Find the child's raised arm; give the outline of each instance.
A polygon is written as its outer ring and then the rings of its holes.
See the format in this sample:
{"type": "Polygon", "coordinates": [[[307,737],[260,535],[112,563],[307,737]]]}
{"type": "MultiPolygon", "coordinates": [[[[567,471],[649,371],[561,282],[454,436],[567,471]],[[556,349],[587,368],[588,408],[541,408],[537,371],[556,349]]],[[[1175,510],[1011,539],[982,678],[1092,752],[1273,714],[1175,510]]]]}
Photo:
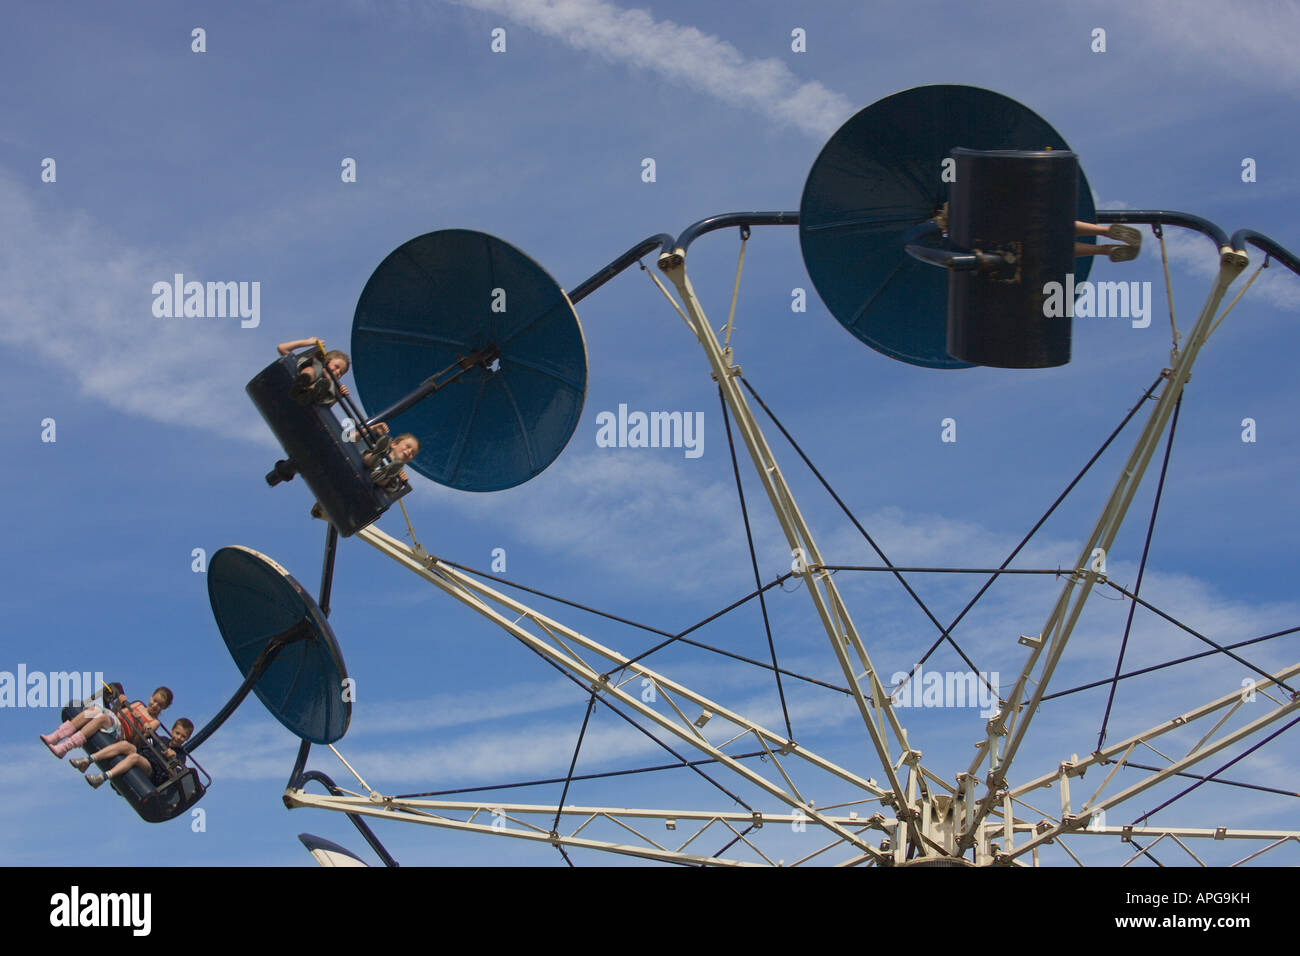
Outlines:
{"type": "Polygon", "coordinates": [[[286,355],[299,348],[303,348],[318,345],[320,344],[318,339],[314,338],[298,340],[282,343],[276,347],[280,355],[286,355]]]}

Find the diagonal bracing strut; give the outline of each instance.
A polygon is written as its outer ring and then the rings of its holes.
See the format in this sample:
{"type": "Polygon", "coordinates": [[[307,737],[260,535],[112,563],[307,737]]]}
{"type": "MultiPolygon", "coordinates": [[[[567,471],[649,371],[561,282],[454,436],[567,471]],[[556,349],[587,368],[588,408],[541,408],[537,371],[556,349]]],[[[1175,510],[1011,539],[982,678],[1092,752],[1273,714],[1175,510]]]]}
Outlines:
{"type": "Polygon", "coordinates": [[[887,803],[890,791],[841,767],[784,737],[566,626],[428,555],[418,555],[408,546],[371,525],[356,536],[496,624],[544,658],[580,680],[593,691],[637,713],[728,768],[738,776],[806,816],[870,858],[883,860],[883,855],[863,837],[818,810],[798,793],[781,758],[794,758],[831,775],[887,803]],[[769,755],[785,785],[775,783],[721,750],[728,744],[713,745],[675,701],[685,701],[740,728],[740,732],[727,743],[751,734],[769,755]],[[669,717],[623,687],[636,678],[649,679],[674,712],[669,717]],[[610,675],[625,669],[629,676],[616,683],[610,675]],[[531,624],[540,634],[523,624],[531,624]]]}
{"type": "Polygon", "coordinates": [[[1167,382],[1092,531],[1041,632],[1028,640],[1030,652],[1021,674],[998,714],[989,721],[986,739],[977,744],[977,753],[967,772],[973,775],[987,758],[989,767],[985,792],[960,835],[959,847],[964,850],[975,842],[978,825],[1000,802],[1008,771],[1036,713],[1092,588],[1105,579],[1094,563],[1099,552],[1103,560],[1109,552],[1143,476],[1183,390],[1227,288],[1247,266],[1247,256],[1225,245],[1220,251],[1220,267],[1211,291],[1183,350],[1170,370],[1167,382]],[[1032,694],[1027,702],[1023,697],[1032,685],[1032,694]]]}
{"type": "Polygon", "coordinates": [[[896,767],[886,735],[887,729],[902,752],[900,764],[908,764],[913,780],[921,778],[920,753],[912,749],[855,626],[807,526],[771,450],[736,380],[737,369],[731,364],[732,350],[719,343],[685,272],[685,251],[680,245],[673,253],[661,255],[658,265],[676,287],[689,316],[690,325],[705,352],[727,405],[733,416],[794,558],[793,569],[803,578],[889,784],[894,810],[906,822],[913,840],[926,854],[914,811],[896,767]]]}

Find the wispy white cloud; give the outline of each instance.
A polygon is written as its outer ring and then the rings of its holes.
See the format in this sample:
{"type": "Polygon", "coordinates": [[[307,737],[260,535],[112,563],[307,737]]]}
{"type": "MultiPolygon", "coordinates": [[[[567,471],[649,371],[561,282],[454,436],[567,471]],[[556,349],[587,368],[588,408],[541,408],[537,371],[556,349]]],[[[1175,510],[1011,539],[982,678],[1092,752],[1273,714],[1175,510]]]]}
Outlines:
{"type": "Polygon", "coordinates": [[[683,83],[725,103],[752,110],[821,138],[826,137],[854,112],[850,100],[815,81],[803,82],[780,60],[748,58],[731,43],[688,26],[657,18],[642,9],[624,9],[603,0],[456,0],[466,6],[501,15],[578,49],[638,68],[653,71],[674,82],[683,83]]]}
{"type": "Polygon", "coordinates": [[[65,215],[43,206],[16,180],[0,173],[0,208],[5,209],[6,227],[0,235],[0,342],[59,369],[77,382],[84,394],[112,408],[156,422],[192,426],[225,436],[265,442],[270,438],[242,394],[251,369],[258,369],[274,356],[238,319],[161,319],[153,316],[153,285],[187,269],[158,251],[133,248],[120,241],[108,227],[83,214],[65,215]]]}
{"type": "Polygon", "coordinates": [[[696,594],[708,587],[744,588],[746,548],[733,486],[711,478],[692,462],[644,456],[581,451],[571,448],[540,477],[522,486],[491,495],[466,494],[436,487],[411,506],[423,515],[451,505],[474,518],[498,520],[523,542],[559,554],[601,576],[664,582],[665,590],[696,594]]]}
{"type": "MultiPolygon", "coordinates": [[[[1166,230],[1165,243],[1171,264],[1181,267],[1196,276],[1212,279],[1218,274],[1218,260],[1213,251],[1211,242],[1203,236],[1184,230],[1166,230]]],[[[1257,296],[1280,308],[1291,310],[1300,309],[1300,278],[1283,267],[1273,265],[1259,274],[1243,298],[1243,303],[1257,296]]],[[[1225,304],[1238,294],[1263,260],[1265,253],[1249,245],[1247,249],[1251,262],[1244,274],[1229,288],[1225,304]]],[[[1159,257],[1159,245],[1149,241],[1150,251],[1144,249],[1143,256],[1159,257]]]]}
{"type": "Polygon", "coordinates": [[[1290,91],[1300,88],[1300,64],[1295,55],[1295,37],[1300,36],[1300,7],[1285,0],[1259,0],[1235,15],[1226,15],[1222,6],[1211,0],[1150,0],[1146,3],[1125,5],[1125,13],[1149,25],[1151,42],[1176,56],[1180,62],[1208,61],[1214,65],[1213,72],[1231,75],[1234,81],[1271,86],[1290,91]]]}

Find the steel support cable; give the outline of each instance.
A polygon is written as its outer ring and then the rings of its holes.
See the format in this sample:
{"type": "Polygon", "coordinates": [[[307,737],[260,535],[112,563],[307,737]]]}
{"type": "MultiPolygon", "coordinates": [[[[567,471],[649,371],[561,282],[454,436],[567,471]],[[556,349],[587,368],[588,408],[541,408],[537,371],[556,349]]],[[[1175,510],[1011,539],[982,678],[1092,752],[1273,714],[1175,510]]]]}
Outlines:
{"type": "MultiPolygon", "coordinates": [[[[1134,588],[1135,595],[1140,591],[1168,468],[1174,436],[1180,413],[1182,398],[1180,394],[1173,411],[1160,473],[1158,480],[1134,588]]],[[[1117,687],[1119,674],[1122,668],[1137,604],[1130,602],[1126,622],[1096,746],[1097,752],[1102,749],[1117,687]]]]}
{"type": "Polygon", "coordinates": [[[713,858],[718,858],[738,841],[744,838],[750,831],[754,829],[754,824],[750,823],[744,830],[737,834],[726,844],[713,855],[713,858]]]}
{"type": "Polygon", "coordinates": [[[412,544],[413,553],[418,557],[422,559],[429,557],[428,553],[424,548],[417,538],[403,499],[398,498],[398,503],[402,512],[412,544]]]}
{"type": "MultiPolygon", "coordinates": [[[[628,659],[619,669],[623,669],[632,664],[640,661],[678,641],[751,663],[772,670],[770,665],[685,638],[685,635],[699,629],[751,600],[755,597],[761,597],[762,593],[784,581],[787,577],[792,577],[794,573],[787,573],[722,609],[694,624],[675,635],[669,635],[667,640],[663,641],[628,659]]],[[[786,671],[782,671],[788,675],[837,690],[841,689],[813,678],[805,677],[786,671]]]]}
{"type": "MultiPolygon", "coordinates": [[[[726,608],[677,634],[637,622],[504,579],[492,574],[444,559],[438,559],[444,564],[489,580],[509,586],[607,619],[669,638],[670,639],[630,659],[624,667],[678,640],[693,646],[754,665],[776,671],[778,682],[782,673],[797,679],[812,683],[847,694],[848,690],[820,680],[776,667],[774,650],[772,665],[699,642],[685,639],[685,635],[748,601],[755,597],[762,599],[763,592],[794,575],[786,574],[735,602],[726,608]]],[[[408,515],[407,524],[415,553],[422,558],[429,556],[417,540],[408,515]]],[[[767,616],[764,605],[764,618],[766,623],[767,616]]],[[[404,504],[402,510],[406,514],[404,504]]],[[[771,640],[769,629],[769,645],[771,640]]]]}
{"type": "MultiPolygon", "coordinates": [[[[1127,597],[1215,649],[1215,651],[1225,654],[1238,663],[1260,675],[1270,682],[1274,681],[1274,677],[1265,670],[1234,654],[1226,647],[1219,644],[1183,623],[1119,585],[1110,582],[1112,586],[1123,595],[1127,597]]],[[[1275,685],[1293,695],[1297,694],[1296,690],[1280,680],[1275,685]]]]}
{"type": "MultiPolygon", "coordinates": [[[[926,662],[950,631],[959,623],[1002,573],[1006,573],[1006,568],[1095,463],[1152,394],[1166,375],[1164,370],[1083,467],[1002,563],[998,571],[994,572],[951,623],[942,636],[934,642],[914,667],[908,677],[926,662]]],[[[905,680],[901,686],[907,685],[905,680]]]]}
{"type": "MultiPolygon", "coordinates": [[[[737,375],[738,378],[762,408],[824,488],[885,564],[892,569],[894,565],[813,464],[797,443],[743,375],[737,375]]],[[[951,627],[946,631],[928,607],[897,570],[893,570],[894,576],[924,613],[941,633],[941,641],[946,638],[962,659],[988,690],[993,691],[976,666],[950,635],[951,627]]]]}
{"type": "MultiPolygon", "coordinates": [[[[1131,841],[1135,847],[1136,845],[1140,851],[1139,855],[1146,856],[1158,867],[1164,868],[1164,865],[1150,853],[1148,849],[1143,847],[1135,841],[1131,841]]],[[[1131,858],[1136,860],[1136,857],[1131,858]]]]}
{"type": "MultiPolygon", "coordinates": [[[[454,795],[487,791],[503,790],[560,783],[565,778],[553,777],[542,779],[473,787],[460,788],[396,795],[394,799],[410,799],[454,795]]],[[[682,768],[684,764],[676,763],[645,767],[573,775],[572,779],[580,781],[599,779],[682,768]]],[[[768,753],[764,750],[741,754],[732,755],[731,759],[738,760],[757,757],[766,758],[768,753]]],[[[689,767],[719,762],[717,758],[702,758],[688,762],[689,767]]]]}
{"type": "Polygon", "coordinates": [[[740,230],[741,239],[738,263],[730,309],[723,345],[724,352],[730,352],[730,339],[734,323],[734,318],[743,266],[746,245],[750,234],[749,225],[741,225],[740,230]]]}
{"type": "MultiPolygon", "coordinates": [[[[1131,671],[1119,676],[1120,680],[1142,675],[1216,654],[1218,650],[1206,650],[1198,653],[1131,671]]],[[[1045,695],[1041,700],[1046,701],[1098,687],[1110,683],[1110,678],[1098,680],[1071,688],[1045,695]]],[[[1294,633],[1300,632],[1300,626],[1291,628],[1232,644],[1226,645],[1226,649],[1235,649],[1294,633]]]]}
{"type": "Polygon", "coordinates": [[[784,668],[774,667],[767,663],[683,637],[675,639],[686,644],[759,667],[774,671],[777,676],[783,675],[830,690],[846,695],[851,693],[848,688],[838,686],[823,680],[803,675],[784,668]]]}
{"type": "Polygon", "coordinates": [[[1060,568],[1036,569],[947,568],[929,567],[864,566],[817,565],[810,566],[810,570],[845,571],[868,571],[872,572],[901,571],[912,573],[949,573],[972,574],[1004,574],[1008,575],[1023,574],[1060,576],[1074,573],[1060,568]]]}
{"type": "Polygon", "coordinates": [[[1176,324],[1174,302],[1165,241],[1163,235],[1163,229],[1160,222],[1156,222],[1151,224],[1153,232],[1159,240],[1166,287],[1167,299],[1169,306],[1173,344],[1171,359],[1178,354],[1180,336],[1176,324]]]}
{"type": "Polygon", "coordinates": [[[675,639],[681,639],[692,632],[701,628],[751,600],[767,590],[782,584],[788,579],[797,575],[791,570],[780,575],[772,581],[716,612],[704,618],[674,635],[675,639]]]}
{"type": "MultiPolygon", "coordinates": [[[[682,765],[690,768],[715,787],[747,810],[753,813],[753,807],[719,783],[698,767],[694,766],[681,755],[632,718],[625,714],[611,702],[603,697],[597,696],[598,700],[613,712],[680,761],[682,765]]],[[[554,668],[585,691],[591,690],[580,679],[566,670],[559,664],[535,651],[542,660],[554,668]]]]}
{"type": "Polygon", "coordinates": [[[1265,738],[1259,741],[1206,776],[1153,809],[1134,819],[1130,825],[1136,825],[1140,821],[1148,820],[1152,815],[1167,807],[1171,804],[1194,791],[1207,782],[1212,782],[1217,775],[1251,754],[1276,738],[1300,722],[1300,715],[1265,738]]]}
{"type": "MultiPolygon", "coordinates": [[[[564,781],[562,792],[556,808],[556,812],[551,831],[551,837],[557,837],[563,809],[569,788],[572,781],[576,764],[590,718],[595,706],[596,692],[592,691],[589,697],[582,724],[575,746],[569,769],[564,781]]],[[[562,853],[567,863],[573,866],[567,855],[562,853]]],[[[562,850],[562,846],[557,842],[555,845],[562,850]]]]}
{"type": "Polygon", "coordinates": [[[758,667],[795,679],[846,695],[851,694],[848,689],[817,678],[804,675],[785,668],[775,667],[771,664],[687,638],[678,636],[655,647],[634,658],[629,659],[628,664],[620,665],[619,670],[623,670],[627,665],[639,660],[658,650],[678,641],[691,646],[758,667]]]}
{"type": "Polygon", "coordinates": [[[626,625],[670,638],[675,636],[670,632],[634,621],[606,612],[502,578],[500,576],[469,567],[440,557],[441,563],[491,581],[498,583],[586,612],[626,625]]]}
{"type": "MultiPolygon", "coordinates": [[[[719,783],[698,767],[693,765],[682,756],[633,719],[629,717],[607,700],[601,697],[601,702],[621,718],[677,759],[682,766],[687,766],[738,804],[753,813],[753,809],[748,803],[719,783]]],[[[590,692],[591,688],[586,685],[577,677],[569,672],[562,666],[544,655],[540,650],[529,646],[532,651],[545,662],[586,692],[590,692]]]]}
{"type": "MultiPolygon", "coordinates": [[[[667,640],[629,659],[619,669],[636,662],[676,641],[769,670],[773,669],[772,665],[697,641],[688,639],[684,636],[744,604],[794,575],[790,573],[784,574],[712,615],[676,634],[630,620],[502,578],[498,576],[445,559],[438,559],[441,563],[491,581],[539,596],[619,623],[664,636],[667,640]]],[[[849,690],[821,680],[782,668],[778,671],[789,677],[847,694],[849,690]]]]}
{"type": "MultiPolygon", "coordinates": [[[[730,455],[754,577],[755,585],[761,588],[760,573],[738,464],[725,396],[719,386],[719,396],[730,455]]],[[[787,729],[787,738],[793,740],[794,736],[780,675],[769,618],[764,597],[760,591],[759,600],[765,631],[770,653],[783,715],[787,729]]]]}
{"type": "Polygon", "coordinates": [[[642,271],[648,275],[652,282],[659,290],[667,300],[672,307],[683,320],[691,331],[692,335],[695,335],[694,330],[687,315],[673,298],[666,288],[648,268],[642,263],[638,263],[642,271]]]}
{"type": "MultiPolygon", "coordinates": [[[[1286,790],[1262,785],[1198,775],[1180,771],[1173,775],[1202,781],[1231,786],[1291,797],[1300,798],[1300,792],[1286,790]]],[[[1153,772],[1159,772],[1164,768],[1124,761],[1124,767],[1153,772]]]]}

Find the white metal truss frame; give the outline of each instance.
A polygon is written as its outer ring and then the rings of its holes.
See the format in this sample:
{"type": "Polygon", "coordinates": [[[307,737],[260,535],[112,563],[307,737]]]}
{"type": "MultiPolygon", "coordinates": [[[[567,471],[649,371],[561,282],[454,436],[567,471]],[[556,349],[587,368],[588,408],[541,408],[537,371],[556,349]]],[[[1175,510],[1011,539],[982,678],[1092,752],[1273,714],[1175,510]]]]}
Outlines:
{"type": "MultiPolygon", "coordinates": [[[[1076,832],[1136,834],[1140,831],[1179,836],[1225,838],[1288,839],[1300,839],[1300,831],[1232,831],[1225,827],[1204,830],[1156,828],[1089,826],[1091,821],[1104,812],[1179,774],[1195,764],[1238,743],[1300,709],[1300,696],[1289,696],[1278,702],[1265,692],[1271,687],[1300,673],[1300,662],[1281,671],[1270,680],[1256,683],[1251,696],[1239,689],[1090,755],[1087,759],[1062,762],[1055,773],[1047,774],[1000,795],[999,803],[1004,807],[1035,790],[1057,785],[1062,809],[1056,822],[1045,826],[1039,823],[1035,837],[1025,845],[1013,847],[1009,828],[1006,847],[997,862],[1006,863],[1064,834],[1076,832]],[[1140,745],[1169,760],[1168,765],[1109,797],[1101,796],[1140,745]],[[1152,741],[1220,711],[1225,711],[1180,759],[1169,758],[1150,745],[1152,741]],[[1090,767],[1114,765],[1076,812],[1072,810],[1071,778],[1081,778],[1090,767]],[[1213,737],[1244,705],[1254,706],[1262,697],[1276,704],[1268,712],[1238,728],[1213,737]]],[[[1004,811],[1004,824],[1011,816],[1004,811]]]]}
{"type": "Polygon", "coordinates": [[[687,312],[689,325],[704,350],[716,380],[744,442],[794,559],[792,568],[802,578],[829,639],[830,644],[890,786],[895,812],[907,823],[915,844],[927,855],[931,852],[922,836],[909,790],[895,768],[907,764],[909,780],[923,784],[924,770],[920,763],[921,753],[910,746],[905,730],[896,716],[891,698],[880,680],[846,606],[807,525],[763,433],[735,379],[740,369],[731,364],[732,350],[729,344],[724,348],[711,327],[687,275],[684,249],[661,255],[657,265],[675,285],[687,312]],[[886,735],[887,729],[902,753],[896,762],[886,735]]]}
{"type": "MultiPolygon", "coordinates": [[[[804,813],[772,814],[754,812],[651,809],[545,805],[499,802],[454,801],[354,795],[321,795],[291,788],[283,795],[287,806],[330,810],[391,820],[580,849],[589,849],[687,865],[730,866],[763,865],[717,856],[707,856],[687,849],[709,834],[721,835],[732,843],[743,843],[767,865],[779,865],[746,836],[749,830],[778,825],[804,828],[810,821],[804,813]],[[582,836],[584,829],[606,823],[614,824],[638,839],[641,843],[622,843],[582,836]],[[681,823],[685,834],[674,846],[650,836],[636,825],[649,821],[661,822],[666,833],[673,833],[681,823]],[[557,817],[573,821],[563,834],[554,825],[557,817]],[[529,817],[541,817],[546,825],[530,822],[529,817]]],[[[898,824],[878,813],[862,819],[856,813],[840,814],[824,813],[825,819],[859,836],[869,831],[881,831],[888,839],[898,824]]],[[[838,837],[788,865],[801,865],[846,842],[838,837]]],[[[858,859],[878,859],[874,855],[858,859]]],[[[887,851],[878,858],[887,859],[887,851]]]]}
{"type": "Polygon", "coordinates": [[[1030,651],[1018,681],[987,726],[985,739],[976,743],[977,753],[963,778],[970,783],[983,762],[988,762],[984,793],[965,824],[959,840],[960,850],[974,845],[979,824],[1000,804],[1008,771],[1045,694],[1093,586],[1105,578],[1098,566],[1109,552],[1143,476],[1167,426],[1229,285],[1239,276],[1249,261],[1245,253],[1224,246],[1220,250],[1218,274],[1192,331],[1167,376],[1166,384],[1134,447],[1045,624],[1037,636],[1020,638],[1030,651]]]}
{"type": "MultiPolygon", "coordinates": [[[[788,864],[774,860],[746,834],[767,826],[788,826],[803,832],[809,820],[802,812],[786,813],[533,804],[499,801],[471,801],[385,796],[376,792],[321,795],[290,787],[284,795],[286,806],[327,810],[578,849],[587,849],[687,865],[743,866],[755,863],[720,856],[731,845],[742,843],[767,865],[800,866],[846,844],[837,836],[788,864]],[[640,842],[620,843],[583,834],[611,823],[640,842]],[[711,834],[728,839],[727,847],[707,857],[690,849],[711,834]],[[665,833],[674,833],[680,824],[685,836],[677,841],[652,836],[643,828],[646,822],[662,823],[665,833]],[[562,833],[561,821],[571,821],[562,833]]],[[[1167,838],[1204,865],[1185,840],[1273,841],[1231,865],[1242,865],[1288,842],[1300,842],[1298,831],[1146,825],[1107,826],[1094,815],[1103,805],[1092,805],[1092,813],[1068,814],[1068,779],[1097,764],[1122,764],[1134,747],[1225,707],[1230,709],[1215,729],[1234,711],[1233,694],[1162,724],[1085,761],[1064,764],[1057,775],[1047,775],[1003,797],[1002,820],[990,819],[980,825],[973,861],[976,865],[1027,865],[1018,858],[1028,853],[1036,866],[1040,847],[1054,843],[1077,864],[1083,864],[1066,844],[1065,837],[1102,836],[1129,842],[1153,840],[1122,865],[1127,865],[1167,838]],[[1027,791],[1060,784],[1067,807],[1062,823],[1048,818],[1024,799],[1027,791]],[[1041,817],[1037,822],[1016,818],[1012,811],[1016,804],[1041,817]],[[1016,846],[1017,837],[1028,837],[1030,841],[1016,846]]],[[[834,862],[839,867],[888,861],[896,865],[906,864],[909,844],[901,822],[877,812],[865,817],[847,807],[868,807],[873,799],[821,808],[826,819],[860,835],[873,830],[883,835],[879,855],[860,854],[834,862]]],[[[963,807],[950,796],[922,805],[922,828],[936,843],[953,852],[963,807]]],[[[1297,707],[1281,703],[1270,719],[1280,718],[1297,707]]],[[[1197,755],[1199,759],[1222,747],[1214,744],[1197,755]]],[[[1283,677],[1300,672],[1298,664],[1277,676],[1283,677]]],[[[1162,776],[1166,777],[1189,763],[1179,763],[1162,776]]],[[[1191,749],[1201,751],[1209,735],[1191,749]]],[[[1145,789],[1158,779],[1131,789],[1145,789]]]]}
{"type": "MultiPolygon", "coordinates": [[[[701,344],[795,559],[792,568],[805,582],[888,783],[866,779],[515,600],[483,582],[370,526],[357,536],[488,619],[611,703],[617,702],[707,756],[795,811],[787,814],[557,806],[364,796],[328,796],[292,789],[284,794],[287,805],[320,808],[459,830],[694,865],[742,865],[739,861],[702,856],[687,849],[715,826],[771,863],[737,825],[812,823],[826,831],[831,841],[794,862],[799,865],[843,845],[855,854],[837,865],[903,864],[916,857],[974,858],[975,864],[1025,865],[1026,854],[1037,866],[1040,847],[1053,842],[1079,863],[1062,838],[1087,834],[1175,841],[1197,860],[1183,839],[1272,840],[1238,864],[1300,837],[1299,831],[1147,826],[1106,826],[1097,816],[1300,708],[1300,698],[1289,699],[1242,727],[1209,740],[1240,707],[1239,690],[1089,756],[1062,763],[1057,770],[1009,791],[1005,779],[1093,585],[1106,578],[1092,563],[1097,549],[1108,552],[1162,435],[1228,286],[1245,269],[1246,255],[1222,248],[1219,275],[1181,354],[1177,353],[1162,393],[1039,637],[1020,639],[1031,649],[1020,678],[989,725],[967,772],[958,774],[955,788],[923,767],[901,724],[771,450],[737,382],[730,344],[719,343],[686,276],[683,249],[660,257],[659,266],[676,287],[686,308],[682,315],[701,344]],[[1100,795],[1138,746],[1223,708],[1228,711],[1186,755],[1109,798],[1100,795]],[[790,772],[799,765],[829,774],[863,792],[864,798],[841,806],[877,804],[895,814],[836,814],[804,797],[790,772]],[[1061,816],[1028,821],[1013,815],[1028,793],[1055,784],[1061,788],[1061,816]],[[763,775],[724,752],[724,748],[752,735],[781,779],[763,775]],[[641,833],[629,820],[659,819],[670,832],[679,820],[701,825],[676,847],[641,833]],[[1091,766],[1115,764],[1100,787],[1073,813],[1068,786],[1091,766]],[[731,722],[740,731],[720,744],[711,743],[687,710],[731,722]],[[597,820],[613,823],[638,837],[640,844],[617,843],[581,835],[597,820]],[[672,713],[662,713],[623,687],[635,679],[649,679],[672,713]],[[579,818],[571,832],[561,835],[555,820],[579,818]],[[987,758],[989,768],[982,796],[976,772],[987,758]],[[868,842],[868,830],[886,835],[878,847],[868,842]],[[545,827],[527,821],[531,815],[551,818],[545,827]]],[[[1300,663],[1274,676],[1266,687],[1300,673],[1300,663]]]]}
{"type": "MultiPolygon", "coordinates": [[[[1300,695],[1274,698],[1267,690],[1300,673],[1299,662],[1252,686],[1248,692],[1239,687],[1220,698],[1172,718],[1080,760],[1074,758],[1060,764],[1057,770],[1010,790],[1000,792],[994,811],[974,825],[975,840],[965,849],[958,847],[957,836],[965,831],[980,803],[974,797],[975,777],[962,773],[956,794],[939,797],[921,805],[921,830],[933,846],[942,846],[949,856],[960,857],[973,848],[975,865],[1022,865],[1019,858],[1029,853],[1037,866],[1039,848],[1054,843],[1076,862],[1082,864],[1065,843],[1065,836],[1117,836],[1127,843],[1139,838],[1172,839],[1200,864],[1201,860],[1182,840],[1270,840],[1275,842],[1232,864],[1238,866],[1290,841],[1300,842],[1300,830],[1219,827],[1203,828],[1149,824],[1106,826],[1104,812],[1187,770],[1197,763],[1243,741],[1276,722],[1300,710],[1300,695]],[[1168,760],[1168,765],[1106,799],[1101,796],[1140,745],[1168,760]],[[1150,742],[1223,710],[1218,720],[1179,758],[1167,757],[1150,742]],[[1072,809],[1071,778],[1082,778],[1089,768],[1113,766],[1076,813],[1072,809]],[[1266,713],[1236,729],[1213,737],[1244,706],[1252,706],[1262,697],[1275,705],[1266,713]],[[1029,804],[1025,798],[1034,791],[1057,786],[1062,807],[1057,817],[1029,804]],[[1039,816],[1037,822],[1016,818],[1017,804],[1039,816]],[[1028,842],[1016,843],[1019,835],[1030,836],[1028,842]]],[[[840,865],[867,862],[867,857],[857,856],[840,865]]],[[[895,863],[905,862],[899,846],[895,863]]],[[[1149,846],[1138,851],[1137,857],[1149,850],[1149,846]]]]}
{"type": "Polygon", "coordinates": [[[599,643],[433,557],[418,555],[413,549],[371,525],[356,536],[490,620],[544,658],[583,682],[591,691],[632,710],[729,769],[743,779],[786,804],[872,858],[884,857],[861,837],[826,816],[802,796],[781,759],[788,757],[830,774],[881,801],[890,800],[889,790],[836,764],[679,683],[599,643]],[[723,747],[749,735],[756,739],[783,782],[776,783],[723,751],[723,747]],[[740,732],[718,746],[710,742],[696,722],[685,713],[674,697],[739,727],[740,732]],[[651,680],[658,696],[665,698],[672,711],[671,717],[660,712],[623,687],[638,678],[651,680]],[[604,659],[595,664],[581,656],[585,653],[604,659]],[[616,681],[612,675],[625,670],[628,676],[616,681]],[[535,626],[537,633],[522,625],[525,621],[535,626]]]}
{"type": "MultiPolygon", "coordinates": [[[[1252,687],[1257,701],[1261,696],[1276,705],[1268,714],[1211,742],[1210,738],[1250,699],[1240,688],[1210,703],[1173,718],[1082,760],[1063,763],[1057,770],[1001,795],[1001,812],[979,824],[973,855],[974,865],[1022,865],[1026,853],[1037,866],[1040,847],[1054,843],[1076,863],[1083,865],[1066,843],[1066,836],[1115,836],[1126,842],[1153,839],[1133,860],[1164,839],[1172,840],[1197,862],[1202,862],[1184,840],[1268,840],[1273,842],[1232,864],[1240,865],[1291,841],[1300,842],[1300,831],[1146,825],[1106,826],[1097,815],[1300,709],[1300,699],[1275,700],[1267,690],[1300,672],[1299,663],[1252,687]],[[1180,761],[1167,757],[1171,765],[1106,801],[1097,799],[1139,745],[1159,753],[1150,742],[1218,711],[1225,711],[1180,761]],[[1107,763],[1115,766],[1077,814],[1071,812],[1070,780],[1107,763]],[[1061,794],[1062,814],[1053,819],[1026,801],[1028,793],[1055,785],[1061,794]],[[1040,817],[1037,822],[1017,818],[1013,812],[1017,805],[1040,817]]],[[[498,801],[470,801],[386,796],[372,790],[335,748],[330,748],[370,794],[315,795],[292,787],[283,795],[287,806],[321,809],[579,849],[588,849],[688,865],[751,865],[744,861],[688,851],[709,832],[729,837],[728,846],[740,842],[769,866],[776,862],[747,836],[748,830],[783,824],[803,830],[812,819],[801,810],[785,813],[532,804],[498,801]],[[680,823],[696,828],[674,847],[637,828],[646,821],[661,822],[669,833],[680,823]],[[587,828],[612,823],[641,842],[621,843],[582,835],[587,828]],[[559,821],[575,820],[568,832],[560,832],[559,821]],[[544,818],[545,827],[528,818],[544,818]]],[[[877,812],[864,817],[850,807],[868,808],[882,800],[879,796],[821,808],[821,822],[848,830],[860,838],[870,830],[885,835],[877,850],[834,862],[839,866],[908,862],[910,843],[904,822],[877,812]]],[[[974,806],[971,787],[964,780],[962,790],[921,802],[918,824],[930,847],[958,859],[956,839],[968,811],[974,806]]],[[[848,843],[836,835],[789,865],[798,867],[848,843]]]]}

